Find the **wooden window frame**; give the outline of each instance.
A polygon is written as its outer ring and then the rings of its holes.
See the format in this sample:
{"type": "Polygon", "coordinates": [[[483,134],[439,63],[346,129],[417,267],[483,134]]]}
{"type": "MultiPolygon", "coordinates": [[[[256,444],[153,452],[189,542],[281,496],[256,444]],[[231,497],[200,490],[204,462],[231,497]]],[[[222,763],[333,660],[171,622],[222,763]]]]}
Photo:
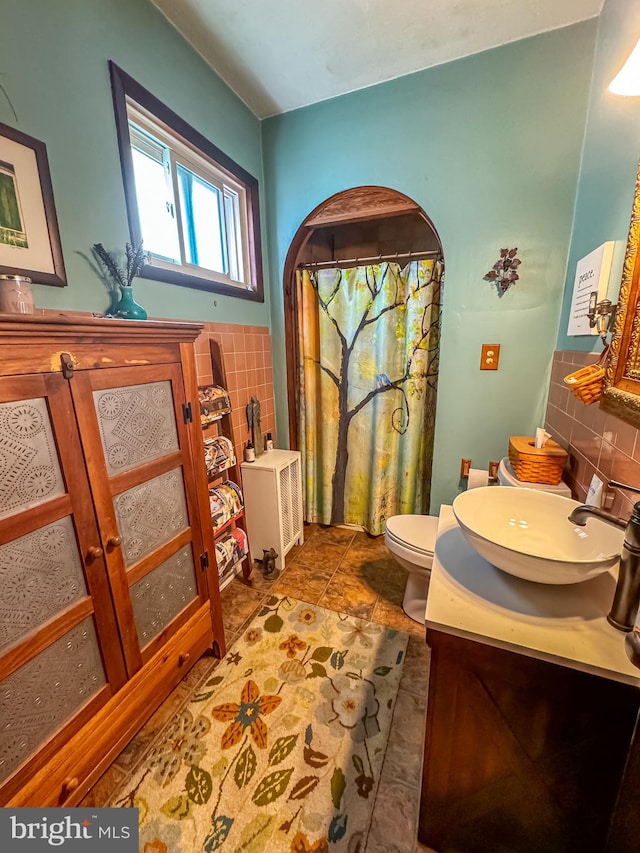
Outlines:
{"type": "Polygon", "coordinates": [[[142,237],[138,211],[127,107],[127,98],[152,116],[177,136],[181,138],[214,163],[217,168],[228,173],[236,181],[244,186],[246,192],[247,226],[249,249],[247,261],[249,274],[249,284],[232,285],[215,279],[215,273],[207,278],[146,263],[141,272],[141,277],[205,291],[264,303],[264,292],[260,224],[258,180],[111,61],[109,63],[112,93],[120,158],[130,234],[133,244],[140,244],[142,237]]]}

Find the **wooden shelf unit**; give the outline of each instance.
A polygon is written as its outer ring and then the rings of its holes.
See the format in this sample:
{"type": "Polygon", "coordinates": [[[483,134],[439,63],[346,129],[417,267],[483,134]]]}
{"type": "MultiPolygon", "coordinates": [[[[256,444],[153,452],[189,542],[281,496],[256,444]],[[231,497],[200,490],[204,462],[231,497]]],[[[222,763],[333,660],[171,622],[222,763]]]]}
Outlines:
{"type": "MultiPolygon", "coordinates": [[[[225,436],[234,446],[235,463],[212,475],[208,475],[209,487],[228,479],[237,484],[243,490],[240,465],[241,461],[234,443],[231,413],[221,413],[219,417],[202,427],[204,438],[210,438],[218,436],[225,436]]],[[[250,551],[250,544],[247,537],[247,545],[249,552],[229,570],[219,576],[219,582],[220,590],[224,589],[231,581],[235,577],[241,574],[245,583],[250,584],[250,578],[252,571],[252,563],[250,551]]],[[[228,392],[228,385],[221,347],[217,341],[209,340],[212,368],[213,384],[222,387],[228,392]]],[[[212,533],[216,541],[234,528],[240,528],[247,535],[244,506],[242,510],[212,533]]]]}

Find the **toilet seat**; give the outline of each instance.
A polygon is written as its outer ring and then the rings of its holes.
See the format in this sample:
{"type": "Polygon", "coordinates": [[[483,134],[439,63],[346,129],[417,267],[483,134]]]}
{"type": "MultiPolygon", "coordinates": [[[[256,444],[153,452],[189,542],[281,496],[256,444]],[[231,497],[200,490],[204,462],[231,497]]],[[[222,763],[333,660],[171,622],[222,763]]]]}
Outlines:
{"type": "Polygon", "coordinates": [[[438,524],[438,518],[433,516],[412,514],[393,516],[386,521],[386,536],[388,540],[418,555],[433,558],[438,524]]]}

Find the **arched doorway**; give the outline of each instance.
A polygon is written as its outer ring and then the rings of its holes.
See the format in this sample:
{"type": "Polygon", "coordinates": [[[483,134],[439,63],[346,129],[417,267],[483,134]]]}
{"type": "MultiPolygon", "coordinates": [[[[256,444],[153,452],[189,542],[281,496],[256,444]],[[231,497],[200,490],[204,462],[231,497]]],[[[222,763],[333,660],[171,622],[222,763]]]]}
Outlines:
{"type": "MultiPolygon", "coordinates": [[[[332,524],[353,521],[345,516],[349,473],[355,478],[357,467],[349,450],[356,431],[362,441],[375,442],[376,434],[364,430],[362,410],[369,405],[369,416],[381,420],[384,394],[384,428],[391,424],[398,435],[405,435],[413,412],[412,442],[416,444],[416,400],[426,387],[428,360],[430,420],[435,418],[442,248],[435,228],[423,210],[413,200],[394,190],[381,187],[358,187],[331,196],[305,218],[292,241],[285,264],[284,291],[290,442],[307,456],[307,486],[322,475],[323,484],[317,484],[320,505],[306,519],[332,524]],[[304,407],[322,396],[325,408],[319,412],[315,402],[310,415],[313,429],[317,431],[320,421],[335,422],[335,434],[321,444],[310,430],[304,407]],[[314,297],[320,313],[319,335],[324,322],[332,331],[317,343],[317,356],[309,355],[308,344],[317,335],[309,305],[314,297]],[[396,347],[396,327],[400,346],[407,346],[405,362],[380,353],[383,337],[391,338],[386,346],[396,347]],[[322,472],[310,457],[315,451],[322,459],[322,472]],[[353,377],[359,363],[365,376],[353,377]],[[333,465],[329,488],[327,464],[333,465]]],[[[419,435],[421,460],[428,454],[428,465],[410,465],[420,479],[415,500],[404,497],[400,508],[397,495],[387,502],[397,512],[424,512],[430,485],[432,445],[419,435]]],[[[375,519],[364,528],[379,534],[386,510],[386,493],[374,499],[382,502],[375,519]]],[[[412,476],[406,464],[395,465],[399,470],[383,472],[387,484],[412,476]]],[[[304,500],[307,511],[313,503],[309,486],[304,500]]]]}

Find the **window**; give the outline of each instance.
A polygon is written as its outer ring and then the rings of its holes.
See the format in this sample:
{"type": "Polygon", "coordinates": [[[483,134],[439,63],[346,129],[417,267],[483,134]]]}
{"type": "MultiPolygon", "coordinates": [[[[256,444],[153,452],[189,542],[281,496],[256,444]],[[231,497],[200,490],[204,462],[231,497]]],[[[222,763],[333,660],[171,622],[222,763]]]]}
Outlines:
{"type": "Polygon", "coordinates": [[[110,63],[113,96],[130,230],[133,243],[142,242],[151,259],[142,272],[144,277],[259,301],[263,299],[257,180],[112,63],[110,63]]]}

